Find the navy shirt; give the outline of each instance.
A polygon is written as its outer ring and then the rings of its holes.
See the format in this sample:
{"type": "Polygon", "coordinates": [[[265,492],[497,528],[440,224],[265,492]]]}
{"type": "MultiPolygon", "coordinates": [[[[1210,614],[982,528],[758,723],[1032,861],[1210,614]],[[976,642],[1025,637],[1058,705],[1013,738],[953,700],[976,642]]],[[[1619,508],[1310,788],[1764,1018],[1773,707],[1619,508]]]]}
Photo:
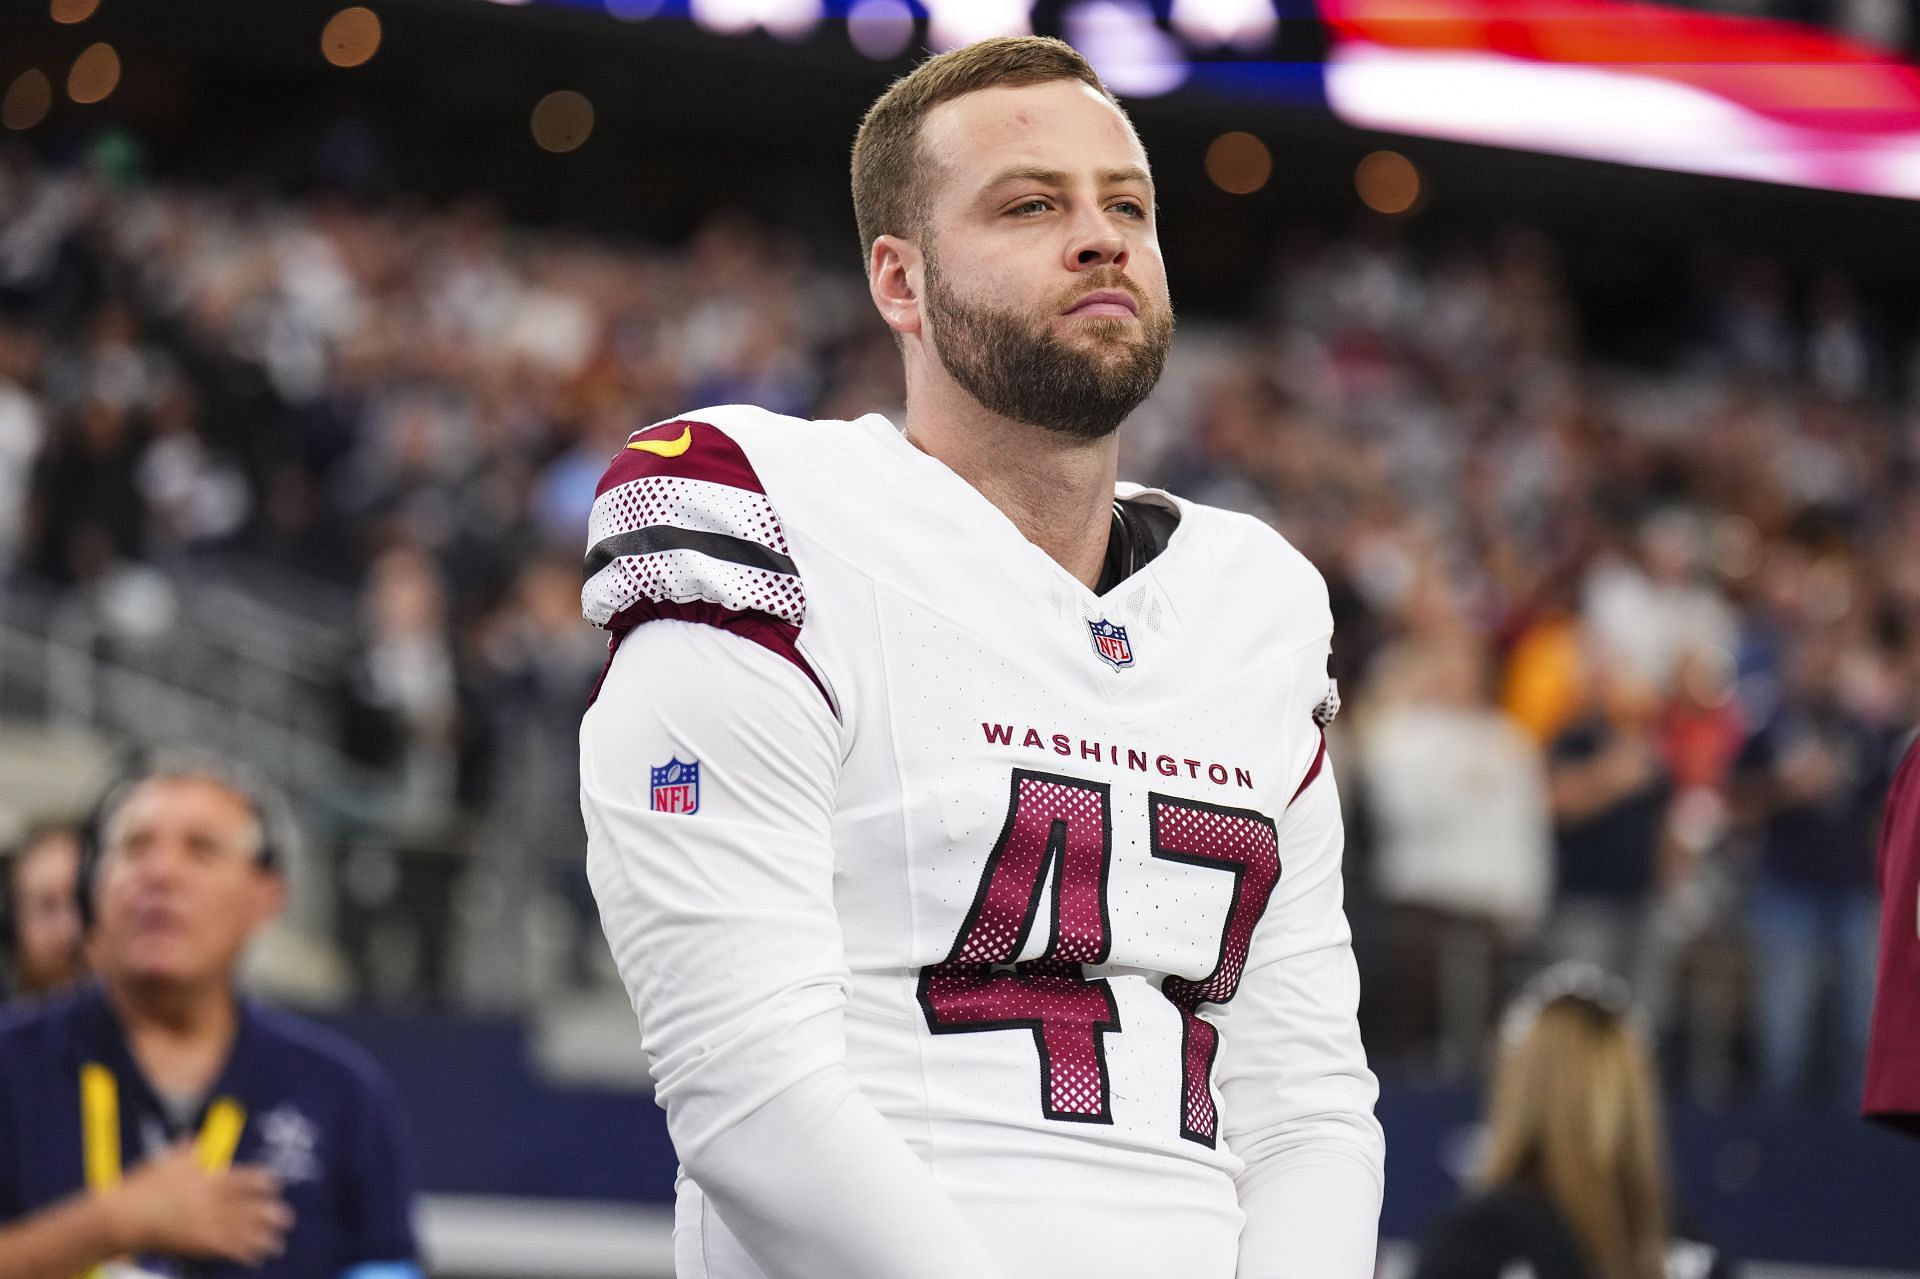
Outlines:
{"type": "Polygon", "coordinates": [[[131,1171],[154,1149],[197,1132],[210,1103],[229,1097],[245,1109],[234,1163],[264,1166],[278,1175],[295,1220],[283,1255],[254,1270],[221,1262],[138,1258],[145,1270],[190,1279],[337,1279],[365,1265],[364,1275],[412,1274],[417,1253],[411,1219],[415,1189],[411,1158],[398,1106],[384,1074],[365,1051],[341,1037],[291,1015],[242,999],[238,1032],[227,1063],[207,1098],[180,1124],[143,1078],[102,989],[93,983],[54,1001],[0,1014],[0,1221],[15,1221],[84,1189],[80,1080],[83,1067],[92,1062],[110,1071],[117,1085],[122,1168],[131,1171]]]}
{"type": "MultiPolygon", "coordinates": [[[[1659,835],[1671,794],[1663,764],[1641,789],[1616,799],[1611,805],[1578,821],[1559,824],[1556,830],[1557,888],[1561,896],[1600,897],[1638,901],[1649,899],[1653,891],[1659,835]]],[[[1551,764],[1586,764],[1611,746],[1614,730],[1602,719],[1586,719],[1568,728],[1550,745],[1551,764]]]]}
{"type": "Polygon", "coordinates": [[[1889,734],[1864,724],[1836,708],[1821,705],[1787,703],[1771,723],[1748,742],[1737,765],[1740,772],[1763,787],[1774,787],[1774,769],[1798,751],[1823,750],[1834,761],[1840,779],[1830,794],[1815,802],[1776,806],[1766,818],[1761,834],[1761,862],[1766,873],[1801,890],[1831,893],[1872,891],[1874,872],[1874,826],[1890,780],[1895,757],[1889,734]]]}

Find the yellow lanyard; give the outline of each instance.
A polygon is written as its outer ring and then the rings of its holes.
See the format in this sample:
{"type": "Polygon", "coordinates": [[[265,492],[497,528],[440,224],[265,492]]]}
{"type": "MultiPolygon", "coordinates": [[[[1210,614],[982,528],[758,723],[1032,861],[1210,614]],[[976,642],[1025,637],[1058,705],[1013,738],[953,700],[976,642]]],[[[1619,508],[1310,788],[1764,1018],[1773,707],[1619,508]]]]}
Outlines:
{"type": "MultiPolygon", "coordinates": [[[[82,1134],[85,1180],[89,1189],[98,1192],[118,1186],[122,1177],[118,1084],[111,1070],[91,1061],[82,1066],[80,1076],[82,1134]]],[[[230,1097],[217,1098],[209,1107],[195,1141],[195,1161],[209,1174],[230,1168],[245,1122],[245,1107],[230,1097]]],[[[106,1279],[106,1267],[97,1267],[82,1279],[106,1279]]]]}
{"type": "MultiPolygon", "coordinates": [[[[118,1186],[122,1175],[118,1087],[116,1078],[107,1067],[91,1062],[82,1065],[80,1082],[84,1168],[87,1186],[96,1192],[118,1186]]],[[[218,1098],[210,1105],[195,1141],[195,1161],[208,1173],[222,1172],[230,1167],[245,1123],[246,1111],[240,1103],[229,1097],[218,1098]]]]}

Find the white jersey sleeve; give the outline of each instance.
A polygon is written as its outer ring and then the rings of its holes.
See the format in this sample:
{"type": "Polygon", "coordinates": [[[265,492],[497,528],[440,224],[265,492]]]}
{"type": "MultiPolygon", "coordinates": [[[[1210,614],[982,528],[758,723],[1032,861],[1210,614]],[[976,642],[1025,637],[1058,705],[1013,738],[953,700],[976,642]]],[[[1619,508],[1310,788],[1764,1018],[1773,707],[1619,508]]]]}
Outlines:
{"type": "Polygon", "coordinates": [[[1297,1276],[1363,1279],[1373,1274],[1383,1186],[1384,1140],[1372,1109],[1379,1090],[1366,1062],[1357,1027],[1358,977],[1342,906],[1341,858],[1343,834],[1337,790],[1330,770],[1324,770],[1289,810],[1280,830],[1280,856],[1287,867],[1235,1001],[1234,1030],[1223,1049],[1219,1078],[1228,1146],[1246,1162],[1236,1186],[1246,1218],[1236,1279],[1293,1279],[1297,1276]]]}
{"type": "MultiPolygon", "coordinates": [[[[1235,1186],[1245,1216],[1235,1279],[1369,1279],[1373,1274],[1384,1179],[1384,1137],[1373,1112],[1379,1086],[1366,1061],[1357,1021],[1359,982],[1343,905],[1344,822],[1322,730],[1293,799],[1278,824],[1277,841],[1282,873],[1249,954],[1217,1070],[1228,1147],[1245,1162],[1235,1186]]],[[[1299,723],[1324,726],[1338,710],[1338,697],[1329,684],[1307,677],[1297,691],[1299,723]]]]}
{"type": "MultiPolygon", "coordinates": [[[[828,833],[841,755],[840,726],[817,687],[777,651],[701,621],[653,620],[624,635],[582,728],[580,768],[590,880],[614,955],[638,1016],[649,1066],[680,1160],[728,1231],[768,1279],[992,1279],[998,1273],[926,1167],[861,1092],[846,1066],[842,1016],[850,980],[832,892],[835,860],[828,833]],[[652,791],[654,765],[680,764],[664,807],[652,791]]],[[[713,1269],[711,1279],[742,1279],[713,1269]]]]}

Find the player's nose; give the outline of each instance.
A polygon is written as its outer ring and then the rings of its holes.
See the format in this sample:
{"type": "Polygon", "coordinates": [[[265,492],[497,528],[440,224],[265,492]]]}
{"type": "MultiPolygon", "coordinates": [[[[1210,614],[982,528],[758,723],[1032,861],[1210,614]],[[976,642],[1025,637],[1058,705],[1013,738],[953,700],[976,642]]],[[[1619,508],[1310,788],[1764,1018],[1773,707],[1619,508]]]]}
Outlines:
{"type": "Polygon", "coordinates": [[[1076,220],[1068,245],[1067,264],[1070,270],[1080,271],[1108,265],[1125,267],[1128,259],[1129,246],[1123,233],[1105,220],[1104,215],[1076,220]]]}

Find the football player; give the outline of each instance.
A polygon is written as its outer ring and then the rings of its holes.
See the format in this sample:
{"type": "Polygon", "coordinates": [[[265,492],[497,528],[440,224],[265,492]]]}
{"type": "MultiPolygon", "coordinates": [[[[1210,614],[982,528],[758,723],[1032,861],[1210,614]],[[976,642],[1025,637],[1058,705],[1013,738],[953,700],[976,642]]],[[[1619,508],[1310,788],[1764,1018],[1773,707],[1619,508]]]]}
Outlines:
{"type": "Polygon", "coordinates": [[[1874,1013],[1869,1043],[1863,1109],[1867,1117],[1920,1137],[1920,742],[1918,738],[1908,749],[1892,783],[1880,836],[1878,867],[1881,896],[1881,925],[1874,1013]]]}
{"type": "Polygon", "coordinates": [[[741,405],[702,410],[635,432],[608,467],[592,514],[584,610],[612,633],[612,658],[582,729],[581,777],[591,880],[681,1162],[674,1248],[681,1279],[1233,1279],[1360,1279],[1373,1273],[1384,1149],[1356,1019],[1357,980],[1342,903],[1340,808],[1321,730],[1337,705],[1326,671],[1332,620],[1321,574],[1266,524],[1116,480],[1116,430],[1158,380],[1174,329],[1147,157],[1125,114],[1082,57],[1057,40],[1014,37],[931,58],[872,105],[853,149],[853,194],[873,302],[897,339],[906,369],[906,421],[802,422],[741,405]]]}

